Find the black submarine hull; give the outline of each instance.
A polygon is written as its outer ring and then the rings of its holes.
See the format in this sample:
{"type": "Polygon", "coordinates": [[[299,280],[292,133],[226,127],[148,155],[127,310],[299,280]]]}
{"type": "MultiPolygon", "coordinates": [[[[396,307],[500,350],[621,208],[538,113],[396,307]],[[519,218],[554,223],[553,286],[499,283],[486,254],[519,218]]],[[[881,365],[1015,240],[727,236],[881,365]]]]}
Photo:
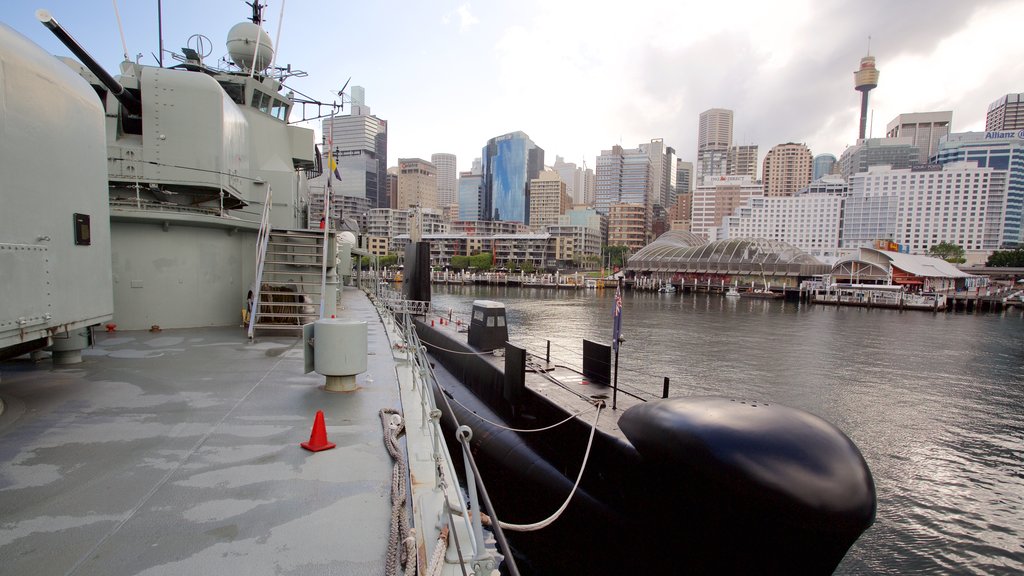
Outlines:
{"type": "MultiPolygon", "coordinates": [[[[702,574],[743,573],[774,574],[831,574],[855,540],[874,521],[876,502],[872,475],[855,445],[835,427],[815,416],[788,407],[713,397],[693,397],[648,402],[617,415],[607,409],[601,418],[617,418],[628,442],[598,431],[581,485],[563,516],[543,530],[523,533],[505,531],[512,545],[531,561],[534,574],[615,574],[643,572],[702,574]]],[[[567,498],[579,470],[591,428],[592,414],[581,416],[549,431],[529,434],[511,432],[501,427],[531,429],[549,426],[570,416],[567,411],[528,389],[510,396],[504,370],[480,356],[461,338],[417,320],[417,335],[444,370],[437,370],[443,392],[434,390],[446,432],[453,433],[456,420],[474,429],[471,447],[499,518],[504,522],[529,523],[548,517],[567,498]]]]}

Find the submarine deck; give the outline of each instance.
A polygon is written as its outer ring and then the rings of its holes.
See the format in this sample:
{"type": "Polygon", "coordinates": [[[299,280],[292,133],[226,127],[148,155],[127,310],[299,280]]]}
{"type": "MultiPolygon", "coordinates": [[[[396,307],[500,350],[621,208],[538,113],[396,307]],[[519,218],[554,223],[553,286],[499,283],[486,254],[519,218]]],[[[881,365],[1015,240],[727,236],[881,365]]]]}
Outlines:
{"type": "Polygon", "coordinates": [[[392,462],[384,446],[379,409],[401,407],[399,388],[408,372],[392,354],[388,335],[369,300],[357,289],[342,290],[338,311],[346,318],[368,321],[368,371],[357,378],[358,391],[333,394],[322,390],[323,376],[303,373],[302,343],[297,337],[266,337],[250,345],[240,327],[97,334],[95,346],[84,351],[82,364],[54,368],[49,360],[35,363],[25,357],[0,364],[0,396],[7,405],[0,422],[0,572],[12,574],[278,574],[383,574],[389,533],[392,462]],[[298,446],[308,439],[316,410],[325,412],[328,437],[336,449],[311,454],[298,446]]]}
{"type": "MultiPolygon", "coordinates": [[[[621,440],[629,442],[618,426],[618,419],[624,411],[645,401],[619,389],[613,410],[613,387],[586,379],[580,369],[557,362],[548,363],[545,358],[528,350],[525,380],[525,387],[553,404],[562,408],[590,426],[593,422],[594,402],[603,401],[605,405],[597,424],[598,430],[621,440]]],[[[441,330],[451,337],[468,346],[467,325],[458,325],[447,322],[442,325],[435,323],[434,329],[441,330]]],[[[493,354],[479,354],[500,369],[504,371],[504,357],[493,354]]],[[[515,341],[510,344],[518,345],[515,341]]]]}

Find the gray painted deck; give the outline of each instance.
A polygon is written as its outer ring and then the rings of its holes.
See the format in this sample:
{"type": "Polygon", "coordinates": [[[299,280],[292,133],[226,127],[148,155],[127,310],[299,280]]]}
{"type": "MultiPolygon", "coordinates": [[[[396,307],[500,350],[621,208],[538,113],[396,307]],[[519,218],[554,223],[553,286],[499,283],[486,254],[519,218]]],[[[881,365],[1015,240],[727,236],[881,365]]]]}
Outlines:
{"type": "Polygon", "coordinates": [[[7,407],[0,419],[0,574],[255,574],[382,574],[389,527],[391,461],[383,445],[378,410],[385,407],[401,409],[394,361],[386,334],[367,298],[350,288],[342,293],[340,317],[368,321],[369,370],[356,378],[360,388],[351,394],[322,391],[323,376],[303,373],[302,348],[297,337],[263,337],[249,345],[242,327],[101,333],[81,364],[56,370],[48,360],[35,364],[25,358],[0,364],[0,394],[7,407]],[[309,437],[316,410],[325,412],[329,440],[338,448],[313,454],[298,446],[309,437]]]}

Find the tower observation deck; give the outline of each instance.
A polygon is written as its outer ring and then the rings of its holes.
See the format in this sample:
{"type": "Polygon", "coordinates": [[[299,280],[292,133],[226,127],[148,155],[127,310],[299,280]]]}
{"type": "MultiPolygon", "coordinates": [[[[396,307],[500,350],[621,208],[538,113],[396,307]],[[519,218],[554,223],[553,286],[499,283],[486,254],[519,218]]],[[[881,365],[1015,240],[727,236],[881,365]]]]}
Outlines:
{"type": "Polygon", "coordinates": [[[864,139],[866,136],[867,112],[868,108],[868,92],[878,86],[879,71],[875,68],[875,57],[868,55],[861,59],[859,70],[854,72],[855,78],[855,89],[861,92],[861,110],[859,128],[859,139],[864,139]]]}

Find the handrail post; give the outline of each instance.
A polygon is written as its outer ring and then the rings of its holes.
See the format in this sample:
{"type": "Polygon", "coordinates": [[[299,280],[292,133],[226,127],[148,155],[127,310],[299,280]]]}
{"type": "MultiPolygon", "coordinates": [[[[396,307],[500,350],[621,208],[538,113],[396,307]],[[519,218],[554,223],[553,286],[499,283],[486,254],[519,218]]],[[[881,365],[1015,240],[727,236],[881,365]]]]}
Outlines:
{"type": "Polygon", "coordinates": [[[669,377],[664,377],[662,398],[665,399],[669,398],[668,397],[669,389],[669,377]]]}
{"type": "Polygon", "coordinates": [[[475,560],[483,559],[485,555],[484,540],[482,526],[482,510],[478,496],[476,478],[474,472],[475,467],[471,465],[470,457],[468,453],[468,440],[472,438],[472,430],[464,425],[459,427],[456,433],[462,445],[465,472],[467,476],[466,481],[472,513],[472,525],[474,541],[475,560]]]}

